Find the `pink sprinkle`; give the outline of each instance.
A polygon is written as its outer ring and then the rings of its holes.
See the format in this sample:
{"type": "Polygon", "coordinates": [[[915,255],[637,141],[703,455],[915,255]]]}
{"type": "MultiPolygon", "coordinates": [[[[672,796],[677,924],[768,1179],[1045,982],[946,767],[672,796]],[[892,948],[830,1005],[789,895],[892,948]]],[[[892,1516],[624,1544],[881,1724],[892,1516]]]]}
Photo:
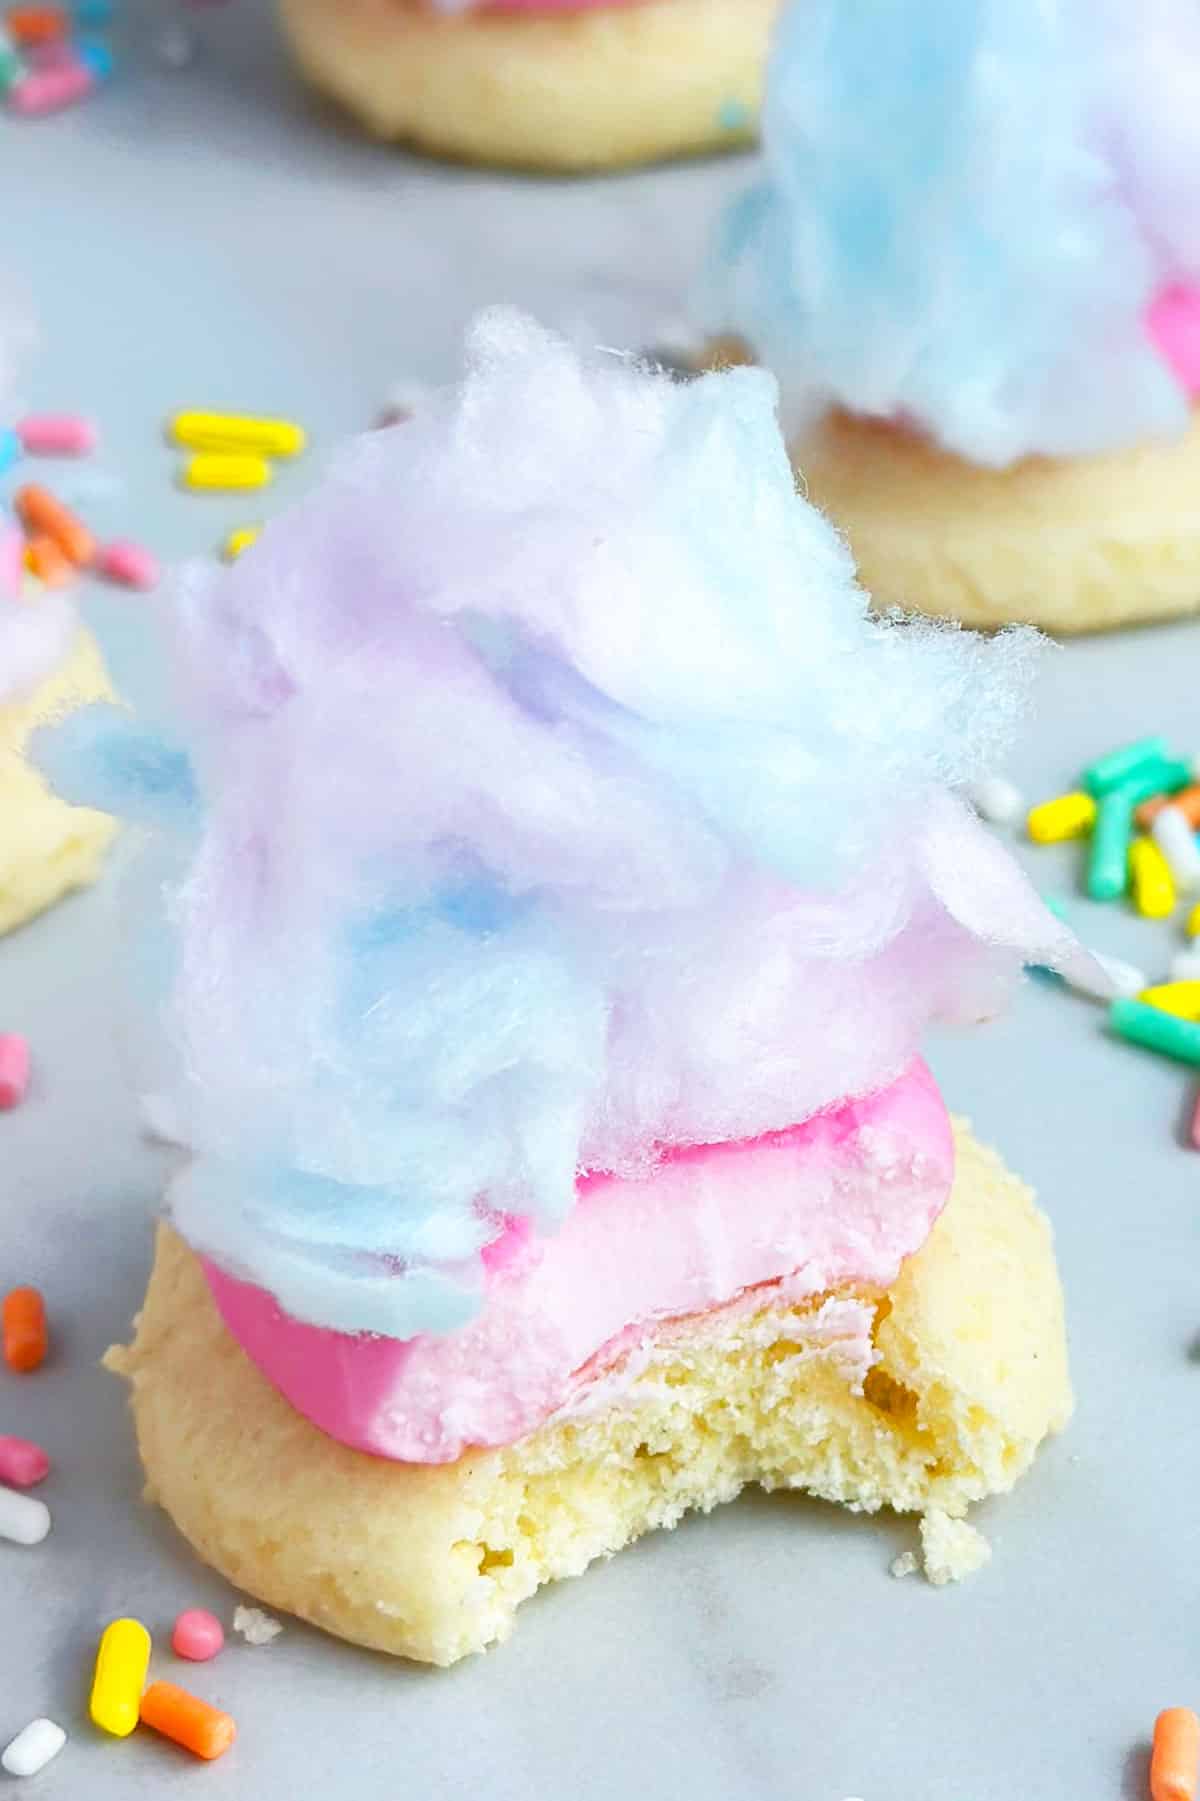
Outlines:
{"type": "Polygon", "coordinates": [[[24,541],[20,531],[0,526],[0,597],[19,599],[22,589],[24,541]]]}
{"type": "Polygon", "coordinates": [[[61,415],[31,415],[17,422],[15,430],[25,452],[32,455],[79,456],[90,454],[97,446],[98,434],[94,423],[80,415],[65,414],[61,415]]]}
{"type": "Polygon", "coordinates": [[[207,1610],[193,1609],[181,1613],[174,1622],[171,1643],[177,1655],[190,1661],[202,1662],[211,1659],[223,1648],[224,1632],[220,1621],[207,1610]]]}
{"type": "Polygon", "coordinates": [[[23,1100],[28,1086],[30,1070],[29,1046],[25,1038],[17,1034],[0,1033],[0,1110],[12,1110],[23,1100]]]}
{"type": "Polygon", "coordinates": [[[91,94],[97,84],[93,72],[81,59],[54,64],[29,74],[9,88],[7,98],[10,109],[24,117],[42,116],[72,105],[91,94]]]}
{"type": "Polygon", "coordinates": [[[1198,1091],[1195,1101],[1190,1130],[1190,1140],[1192,1147],[1200,1150],[1200,1091],[1198,1091]]]}
{"type": "Polygon", "coordinates": [[[1200,395],[1200,289],[1185,283],[1178,283],[1161,290],[1149,307],[1146,317],[1148,330],[1158,349],[1190,397],[1200,395]]]}
{"type": "Polygon", "coordinates": [[[0,1482],[21,1489],[33,1486],[42,1481],[50,1471],[50,1460],[46,1452],[37,1444],[17,1437],[0,1436],[0,1482]]]}
{"type": "Polygon", "coordinates": [[[158,562],[148,550],[131,541],[122,540],[113,542],[101,548],[97,562],[98,571],[107,579],[132,588],[150,590],[157,586],[160,579],[160,568],[158,562]]]}

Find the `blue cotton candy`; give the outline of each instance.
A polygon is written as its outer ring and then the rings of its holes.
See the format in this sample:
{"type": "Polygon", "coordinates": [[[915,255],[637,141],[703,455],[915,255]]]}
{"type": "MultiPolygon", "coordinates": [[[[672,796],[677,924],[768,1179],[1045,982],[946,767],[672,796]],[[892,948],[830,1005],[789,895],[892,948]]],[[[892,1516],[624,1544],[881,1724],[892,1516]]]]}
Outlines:
{"type": "Polygon", "coordinates": [[[781,380],[788,428],[797,432],[830,405],[918,426],[948,448],[980,464],[1004,465],[1032,451],[1067,457],[1124,446],[1146,436],[1182,434],[1190,417],[1189,398],[1146,333],[1145,311],[1163,287],[1200,278],[1200,11],[1191,0],[1150,0],[1138,6],[1099,0],[798,0],[780,20],[769,72],[763,127],[765,174],[727,215],[700,307],[709,330],[739,333],[781,380]]]}
{"type": "Polygon", "coordinates": [[[141,625],[163,631],[167,687],[139,676],[145,716],[96,711],[92,753],[75,723],[49,759],[72,794],[151,823],[151,858],[126,911],[146,917],[141,1066],[149,1106],[188,1152],[169,1204],[179,1230],[229,1271],[263,1284],[296,1318],[399,1337],[454,1328],[479,1304],[482,1251],[512,1214],[551,1232],[571,1209],[579,1170],[649,1171],[669,1146],[734,1140],[784,1126],[899,1074],[931,1018],[972,1019],[996,1010],[1024,961],[1070,958],[1072,940],[949,789],[996,765],[1018,717],[1037,642],[1027,631],[983,641],[950,627],[872,619],[839,537],[795,492],[767,375],[743,370],[683,386],[607,354],[586,358],[515,314],[492,312],[472,329],[465,384],[435,396],[415,420],[350,445],[312,498],[273,521],[235,567],[191,569],[141,625]]]}

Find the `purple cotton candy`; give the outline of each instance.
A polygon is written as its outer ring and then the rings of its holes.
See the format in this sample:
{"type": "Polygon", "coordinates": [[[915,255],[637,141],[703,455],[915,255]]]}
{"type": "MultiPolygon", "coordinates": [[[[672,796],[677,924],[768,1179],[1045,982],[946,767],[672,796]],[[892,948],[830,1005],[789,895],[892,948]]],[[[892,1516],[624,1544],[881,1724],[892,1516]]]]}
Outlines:
{"type": "Polygon", "coordinates": [[[477,1305],[480,1251],[510,1214],[551,1230],[572,1206],[578,1170],[644,1171],[668,1146],[737,1139],[786,1125],[895,1077],[933,1019],[974,1020],[998,1009],[1023,961],[1070,960],[1074,942],[951,791],[996,763],[1019,715],[1036,639],[1023,631],[984,641],[950,627],[872,619],[842,541],[795,492],[766,375],[740,370],[682,386],[604,353],[587,358],[513,313],[493,312],[473,327],[463,388],[437,393],[402,430],[366,435],[343,454],[316,495],[274,521],[232,569],[202,568],[138,628],[168,630],[175,696],[152,729],[98,714],[94,755],[77,739],[51,761],[76,798],[162,818],[165,850],[153,873],[165,1029],[152,1103],[192,1154],[170,1201],[177,1226],[227,1270],[262,1283],[299,1319],[400,1337],[458,1325],[477,1305]]]}

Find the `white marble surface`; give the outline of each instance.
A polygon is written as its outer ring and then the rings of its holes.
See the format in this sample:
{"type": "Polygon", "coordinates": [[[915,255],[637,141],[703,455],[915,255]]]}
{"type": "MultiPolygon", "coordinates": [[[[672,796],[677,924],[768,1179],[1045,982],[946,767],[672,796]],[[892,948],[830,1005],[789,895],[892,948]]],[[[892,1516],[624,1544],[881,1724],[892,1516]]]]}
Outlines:
{"type": "MultiPolygon", "coordinates": [[[[85,1725],[85,1693],[97,1627],[114,1613],[135,1612],[163,1637],[177,1608],[208,1603],[229,1620],[237,1596],[197,1564],[160,1515],[143,1508],[123,1394],[95,1364],[137,1306],[147,1266],[157,1162],[136,1136],[113,1045],[112,883],[0,944],[0,1024],[32,1038],[38,1074],[28,1105],[0,1121],[0,1282],[40,1282],[55,1318],[54,1362],[34,1379],[0,1373],[0,1429],[38,1437],[54,1454],[52,1538],[32,1552],[0,1545],[0,1740],[45,1712],[73,1735],[36,1790],[49,1801],[129,1801],[203,1787],[212,1796],[609,1801],[634,1793],[665,1801],[1130,1801],[1144,1794],[1144,1738],[1159,1706],[1200,1700],[1195,1613],[1200,1372],[1188,1357],[1199,1323],[1200,1158],[1178,1139],[1190,1097],[1187,1075],[1107,1040],[1089,1004],[1032,984],[1002,1025],[933,1047],[946,1092],[1040,1189],[1058,1227],[1080,1401],[1076,1423],[1014,1495],[981,1511],[995,1554],[989,1569],[956,1591],[888,1577],[890,1559],[916,1541],[911,1523],[862,1521],[797,1499],[754,1497],[641,1546],[529,1605],[509,1647],[443,1676],[394,1665],[292,1625],[272,1648],[232,1647],[193,1683],[237,1714],[242,1734],[232,1755],[204,1773],[151,1737],[105,1743],[85,1725]]],[[[88,109],[31,125],[0,118],[0,258],[29,284],[45,333],[29,397],[95,412],[105,428],[106,455],[69,484],[102,532],[135,531],[167,556],[204,551],[255,509],[176,494],[158,426],[171,407],[207,403],[292,411],[310,426],[319,450],[279,486],[281,496],[310,482],[322,446],[367,422],[393,379],[449,373],[461,323],[477,304],[507,298],[614,344],[642,344],[677,307],[713,207],[748,165],[699,165],[583,184],[513,181],[424,165],[361,142],[301,94],[279,63],[269,20],[248,4],[202,18],[207,48],[191,70],[167,75],[148,58],[145,35],[161,8],[128,6],[126,72],[88,109]]],[[[1069,646],[1049,662],[1036,716],[1011,770],[1031,795],[1055,790],[1095,751],[1157,727],[1195,748],[1198,625],[1069,646]]],[[[1076,916],[1096,943],[1165,970],[1172,934],[1079,901],[1076,916]]],[[[1069,890],[1073,855],[1030,853],[1045,886],[1069,890]]]]}

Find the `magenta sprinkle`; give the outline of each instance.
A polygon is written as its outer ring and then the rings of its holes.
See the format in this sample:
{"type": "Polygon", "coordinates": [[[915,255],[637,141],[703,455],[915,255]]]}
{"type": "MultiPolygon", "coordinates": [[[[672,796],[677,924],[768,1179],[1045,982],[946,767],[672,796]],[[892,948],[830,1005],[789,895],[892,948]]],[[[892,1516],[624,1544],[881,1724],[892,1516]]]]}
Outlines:
{"type": "Polygon", "coordinates": [[[175,1621],[172,1632],[171,1646],[177,1655],[189,1661],[202,1662],[211,1659],[224,1647],[224,1632],[220,1621],[207,1610],[191,1609],[180,1614],[175,1621]]]}
{"type": "Polygon", "coordinates": [[[151,552],[131,541],[119,540],[102,547],[97,560],[97,568],[103,577],[118,584],[141,590],[150,590],[157,586],[160,579],[160,566],[151,552]]]}
{"type": "Polygon", "coordinates": [[[22,1489],[34,1486],[45,1478],[51,1467],[49,1455],[38,1444],[17,1437],[0,1436],[0,1483],[22,1489]]]}

